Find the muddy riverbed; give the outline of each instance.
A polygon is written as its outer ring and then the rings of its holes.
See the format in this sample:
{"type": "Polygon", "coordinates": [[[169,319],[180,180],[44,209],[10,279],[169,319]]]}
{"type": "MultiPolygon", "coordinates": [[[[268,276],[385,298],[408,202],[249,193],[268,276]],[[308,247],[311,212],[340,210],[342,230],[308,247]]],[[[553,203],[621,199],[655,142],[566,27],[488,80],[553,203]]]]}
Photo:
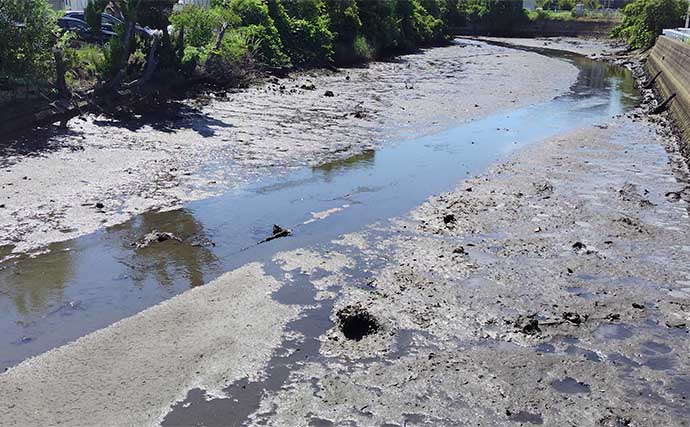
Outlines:
{"type": "Polygon", "coordinates": [[[403,214],[425,201],[430,194],[448,189],[464,178],[482,172],[489,164],[504,159],[507,154],[525,145],[582,125],[600,121],[602,117],[630,108],[636,101],[631,75],[606,64],[552,52],[557,61],[576,66],[581,71],[570,91],[551,100],[499,113],[422,137],[398,140],[379,150],[368,150],[347,159],[264,179],[223,195],[189,204],[182,209],[147,213],[122,224],[82,238],[50,245],[44,253],[33,256],[12,256],[0,273],[6,296],[0,322],[9,326],[0,333],[0,340],[7,344],[0,358],[4,366],[10,366],[29,356],[38,354],[131,315],[187,289],[198,286],[248,262],[270,258],[276,251],[321,242],[358,229],[373,222],[403,214]],[[293,230],[292,238],[256,245],[271,235],[274,222],[293,230]]]}
{"type": "Polygon", "coordinates": [[[5,300],[15,324],[3,338],[26,333],[4,355],[7,365],[88,333],[88,327],[103,326],[214,277],[218,279],[62,347],[30,359],[0,375],[0,392],[5,396],[1,424],[327,425],[555,425],[606,426],[687,425],[690,388],[687,323],[690,319],[690,287],[686,170],[664,121],[647,122],[629,72],[567,55],[561,59],[473,42],[473,49],[503,49],[508,60],[537,57],[573,75],[550,92],[547,76],[539,83],[548,89],[519,107],[502,107],[477,115],[439,106],[413,132],[379,123],[372,132],[395,136],[391,146],[245,187],[240,191],[186,205],[185,209],[141,216],[100,233],[50,246],[51,252],[31,258],[21,256],[3,270],[5,300]],[[271,231],[276,217],[292,230],[292,236],[254,246],[271,231]],[[153,229],[174,233],[175,238],[139,240],[153,229]],[[58,286],[40,287],[63,266],[58,286]],[[20,293],[22,282],[33,286],[20,293]]]}
{"type": "Polygon", "coordinates": [[[5,252],[39,251],[48,243],[63,241],[123,222],[137,214],[154,209],[178,208],[184,203],[239,188],[261,176],[280,174],[294,168],[319,165],[331,160],[344,159],[389,142],[430,133],[464,121],[550,99],[568,87],[578,72],[572,65],[531,53],[467,41],[457,41],[452,45],[369,65],[335,72],[313,71],[282,79],[272,79],[251,89],[210,95],[204,99],[185,101],[156,116],[118,122],[94,115],[70,121],[68,133],[39,132],[6,143],[1,161],[0,244],[5,252]],[[334,97],[324,96],[330,90],[334,97]]]}

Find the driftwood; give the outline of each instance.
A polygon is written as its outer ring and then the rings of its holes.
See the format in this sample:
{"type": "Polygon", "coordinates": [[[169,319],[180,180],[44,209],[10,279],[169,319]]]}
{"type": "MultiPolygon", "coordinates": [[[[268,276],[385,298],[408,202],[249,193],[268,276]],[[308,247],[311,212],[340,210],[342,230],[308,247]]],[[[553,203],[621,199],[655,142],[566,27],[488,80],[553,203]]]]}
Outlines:
{"type": "Polygon", "coordinates": [[[662,74],[663,71],[661,70],[658,72],[657,72],[655,76],[644,85],[644,89],[651,89],[653,86],[658,77],[662,74]]]}
{"type": "Polygon", "coordinates": [[[673,93],[663,102],[651,111],[650,114],[655,115],[655,114],[659,114],[667,110],[670,103],[675,99],[677,93],[673,93]]]}

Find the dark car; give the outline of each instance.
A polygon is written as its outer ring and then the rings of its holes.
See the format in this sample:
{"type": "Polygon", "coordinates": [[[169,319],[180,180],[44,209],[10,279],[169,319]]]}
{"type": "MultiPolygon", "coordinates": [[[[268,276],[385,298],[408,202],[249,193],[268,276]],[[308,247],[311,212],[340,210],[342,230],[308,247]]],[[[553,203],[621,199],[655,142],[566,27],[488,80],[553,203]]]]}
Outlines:
{"type": "Polygon", "coordinates": [[[95,36],[88,24],[84,21],[76,18],[68,17],[63,17],[58,20],[58,26],[65,31],[70,31],[76,33],[79,39],[89,42],[106,42],[117,35],[113,28],[102,27],[101,35],[100,38],[95,36]]]}
{"type": "MultiPolygon", "coordinates": [[[[65,15],[58,20],[58,24],[63,30],[76,32],[81,39],[88,41],[95,41],[106,42],[117,35],[116,27],[123,24],[122,20],[116,17],[106,13],[101,14],[101,36],[99,41],[97,39],[87,22],[83,11],[67,11],[65,15]]],[[[137,24],[134,29],[136,33],[146,38],[153,37],[154,31],[147,27],[143,27],[137,24]]]]}

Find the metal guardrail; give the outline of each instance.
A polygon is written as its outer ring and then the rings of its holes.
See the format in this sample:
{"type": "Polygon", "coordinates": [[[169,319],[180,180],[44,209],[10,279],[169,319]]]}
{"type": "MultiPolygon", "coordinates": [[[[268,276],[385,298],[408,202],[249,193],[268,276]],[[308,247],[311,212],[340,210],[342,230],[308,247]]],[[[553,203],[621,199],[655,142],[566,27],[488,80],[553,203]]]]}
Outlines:
{"type": "Polygon", "coordinates": [[[672,38],[688,43],[690,43],[690,29],[682,28],[676,29],[667,29],[663,30],[663,35],[672,38]]]}

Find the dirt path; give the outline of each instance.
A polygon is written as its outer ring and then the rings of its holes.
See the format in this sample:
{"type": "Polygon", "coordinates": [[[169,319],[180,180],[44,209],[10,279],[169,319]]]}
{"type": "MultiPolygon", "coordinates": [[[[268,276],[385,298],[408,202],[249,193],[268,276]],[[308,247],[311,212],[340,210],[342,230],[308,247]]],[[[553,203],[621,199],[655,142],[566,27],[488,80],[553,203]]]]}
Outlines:
{"type": "Polygon", "coordinates": [[[366,68],[347,69],[336,72],[311,72],[284,79],[274,79],[250,89],[186,103],[153,119],[154,123],[138,120],[116,123],[97,116],[73,120],[66,135],[34,135],[26,140],[9,143],[0,162],[4,166],[0,172],[0,253],[31,251],[52,242],[67,240],[106,226],[118,224],[145,210],[179,207],[183,203],[221,193],[260,176],[282,173],[291,168],[315,165],[337,158],[345,158],[382,144],[444,128],[448,125],[549,99],[562,92],[574,81],[577,71],[572,65],[535,54],[463,40],[453,45],[403,57],[389,62],[374,62],[366,68]],[[334,97],[323,96],[330,90],[334,97]]]}

